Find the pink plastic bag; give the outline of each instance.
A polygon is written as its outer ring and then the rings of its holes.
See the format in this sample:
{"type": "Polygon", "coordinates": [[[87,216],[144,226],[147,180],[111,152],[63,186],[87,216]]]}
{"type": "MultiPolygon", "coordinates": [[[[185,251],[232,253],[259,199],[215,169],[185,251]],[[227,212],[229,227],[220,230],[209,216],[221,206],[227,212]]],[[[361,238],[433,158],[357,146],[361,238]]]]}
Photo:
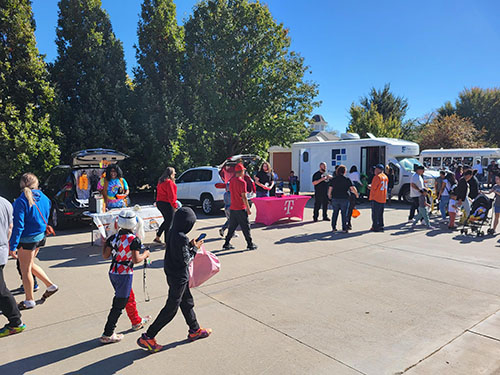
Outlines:
{"type": "Polygon", "coordinates": [[[190,277],[189,282],[189,287],[191,288],[200,286],[202,284],[220,271],[220,262],[216,256],[210,252],[205,250],[203,244],[199,252],[197,253],[194,259],[189,266],[189,273],[190,277]]]}

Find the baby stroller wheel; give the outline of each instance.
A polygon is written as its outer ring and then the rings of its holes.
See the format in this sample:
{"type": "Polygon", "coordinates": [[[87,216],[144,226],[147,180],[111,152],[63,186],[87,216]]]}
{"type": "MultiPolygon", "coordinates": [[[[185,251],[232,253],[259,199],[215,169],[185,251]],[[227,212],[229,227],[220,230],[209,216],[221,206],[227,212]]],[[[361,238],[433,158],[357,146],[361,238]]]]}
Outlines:
{"type": "Polygon", "coordinates": [[[460,233],[461,231],[461,234],[464,234],[464,229],[461,229],[460,233]]]}
{"type": "Polygon", "coordinates": [[[490,229],[489,228],[487,232],[489,235],[493,235],[494,234],[494,230],[491,228],[490,229]]]}

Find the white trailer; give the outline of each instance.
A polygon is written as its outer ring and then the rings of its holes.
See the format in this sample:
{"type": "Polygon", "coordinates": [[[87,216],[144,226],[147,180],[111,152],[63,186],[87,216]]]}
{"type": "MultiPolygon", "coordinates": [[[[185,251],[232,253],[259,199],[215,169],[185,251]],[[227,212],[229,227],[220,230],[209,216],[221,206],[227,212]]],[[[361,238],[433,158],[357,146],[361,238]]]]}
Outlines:
{"type": "Polygon", "coordinates": [[[433,149],[421,151],[420,161],[425,167],[437,170],[444,169],[452,169],[453,171],[455,165],[468,165],[472,167],[477,164],[478,160],[485,169],[491,161],[500,159],[500,148],[477,148],[475,149],[433,149]]]}
{"type": "MultiPolygon", "coordinates": [[[[413,142],[389,138],[377,138],[370,134],[370,138],[360,139],[358,135],[348,133],[341,136],[340,141],[299,142],[292,144],[292,169],[298,172],[301,192],[313,192],[312,176],[319,168],[320,162],[326,162],[329,173],[333,174],[336,166],[342,164],[346,166],[348,171],[354,164],[362,175],[368,175],[372,167],[380,163],[392,167],[395,174],[395,181],[392,194],[409,202],[410,179],[416,165],[420,165],[418,159],[419,145],[413,142]]],[[[434,179],[438,176],[438,172],[426,171],[423,176],[425,184],[430,188],[434,188],[434,179]]]]}

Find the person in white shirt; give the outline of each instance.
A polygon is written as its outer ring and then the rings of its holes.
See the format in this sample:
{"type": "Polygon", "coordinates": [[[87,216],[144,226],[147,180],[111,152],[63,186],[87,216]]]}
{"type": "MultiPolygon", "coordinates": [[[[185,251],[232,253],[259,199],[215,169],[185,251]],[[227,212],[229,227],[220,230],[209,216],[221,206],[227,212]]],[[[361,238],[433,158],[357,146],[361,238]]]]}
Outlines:
{"type": "Polygon", "coordinates": [[[422,194],[422,190],[424,189],[424,182],[422,176],[424,172],[424,166],[418,165],[415,169],[415,173],[412,175],[410,183],[410,196],[412,201],[410,209],[409,217],[409,221],[413,220],[415,214],[418,209],[419,205],[419,198],[422,194]]]}
{"type": "Polygon", "coordinates": [[[476,165],[474,165],[473,170],[477,170],[477,176],[480,181],[484,180],[483,179],[483,167],[480,160],[477,160],[476,163],[476,165]]]}

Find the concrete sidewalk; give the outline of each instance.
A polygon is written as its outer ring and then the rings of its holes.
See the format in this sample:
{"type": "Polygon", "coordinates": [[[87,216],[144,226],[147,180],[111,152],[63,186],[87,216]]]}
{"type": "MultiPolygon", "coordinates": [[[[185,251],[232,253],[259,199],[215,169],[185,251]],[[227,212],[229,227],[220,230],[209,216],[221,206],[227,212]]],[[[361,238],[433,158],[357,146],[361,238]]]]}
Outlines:
{"type": "MultiPolygon", "coordinates": [[[[222,216],[199,219],[192,235],[207,232],[206,248],[219,256],[222,266],[221,272],[201,287],[193,290],[198,318],[201,324],[214,330],[210,338],[192,343],[186,341],[187,328],[180,313],[156,338],[168,348],[160,353],[148,354],[135,344],[141,332],[130,332],[130,323],[125,313],[120,319],[117,330],[127,334],[121,343],[103,346],[98,342],[112,301],[113,291],[107,276],[109,262],[102,260],[99,248],[89,246],[89,233],[84,231],[60,232],[39,254],[39,263],[62,289],[43,304],[22,314],[28,329],[24,333],[0,340],[0,374],[184,374],[189,373],[214,374],[500,374],[500,237],[476,238],[445,230],[410,229],[407,224],[407,207],[395,205],[386,210],[386,233],[370,233],[370,210],[366,207],[361,208],[361,217],[353,221],[354,231],[348,234],[330,233],[330,222],[311,222],[312,210],[307,207],[304,222],[290,221],[267,227],[255,225],[251,231],[259,250],[247,252],[242,234],[232,241],[237,250],[220,251],[223,241],[217,233],[224,220],[222,216]]],[[[142,266],[136,267],[134,289],[140,314],[156,316],[164,304],[168,290],[163,272],[163,250],[158,246],[152,255],[152,269],[148,269],[147,280],[151,301],[146,304],[142,290],[142,266]]],[[[21,283],[11,260],[5,270],[7,284],[12,290],[21,283]]]]}

